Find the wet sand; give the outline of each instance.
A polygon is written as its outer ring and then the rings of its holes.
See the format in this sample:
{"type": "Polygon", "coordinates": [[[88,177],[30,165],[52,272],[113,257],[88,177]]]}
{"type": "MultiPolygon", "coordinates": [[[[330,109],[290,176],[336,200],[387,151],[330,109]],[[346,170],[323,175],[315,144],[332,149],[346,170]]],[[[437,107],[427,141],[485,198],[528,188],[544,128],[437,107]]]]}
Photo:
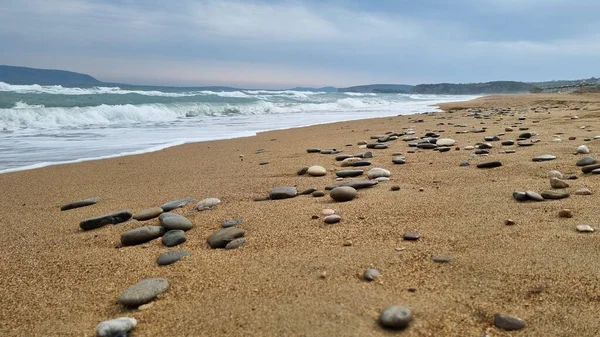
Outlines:
{"type": "MultiPolygon", "coordinates": [[[[441,105],[447,112],[345,122],[261,133],[254,137],[190,144],[141,155],[49,167],[0,175],[0,237],[0,329],[4,336],[94,336],[98,322],[123,316],[135,317],[139,323],[132,336],[481,336],[600,336],[600,279],[600,221],[598,217],[600,178],[583,174],[574,162],[587,155],[573,155],[579,145],[586,144],[595,158],[600,150],[600,140],[583,141],[600,135],[600,95],[555,94],[492,96],[468,102],[441,105]],[[336,204],[328,197],[299,196],[291,199],[256,202],[251,198],[266,195],[270,188],[287,185],[321,190],[336,180],[333,171],[340,168],[333,155],[305,153],[307,148],[337,148],[351,154],[367,151],[359,148],[357,142],[388,131],[401,131],[411,127],[418,136],[438,130],[441,137],[455,139],[460,150],[406,152],[412,149],[402,140],[388,142],[389,149],[373,151],[372,166],[391,170],[391,181],[358,192],[356,200],[336,204]],[[118,248],[120,233],[142,225],[133,221],[84,232],[79,230],[80,220],[124,209],[137,211],[189,196],[201,199],[214,196],[223,202],[213,210],[189,213],[194,203],[173,212],[187,216],[196,226],[187,233],[188,242],[174,248],[163,247],[159,239],[142,246],[118,248]],[[550,190],[546,172],[553,169],[578,177],[566,191],[587,187],[595,194],[551,201],[518,203],[511,197],[515,190],[550,190]],[[118,304],[119,294],[127,287],[147,277],[165,277],[171,288],[141,310],[127,309],[118,304]],[[214,250],[207,247],[206,238],[225,220],[242,216],[248,242],[238,250],[214,250]],[[488,156],[469,157],[475,151],[463,149],[514,125],[514,129],[499,138],[516,140],[522,126],[536,133],[540,142],[530,147],[502,146],[496,141],[488,156]],[[393,303],[411,308],[415,319],[403,333],[387,332],[376,323],[381,309],[393,303]],[[493,326],[494,313],[512,314],[526,321],[526,329],[507,333],[493,326]],[[193,255],[170,266],[158,266],[155,259],[162,251],[188,249],[193,255]],[[89,197],[102,197],[96,205],[60,212],[60,204],[89,197]],[[330,172],[324,177],[296,176],[297,167],[320,164],[330,172]],[[324,225],[320,211],[332,207],[343,219],[338,225],[324,225]],[[368,283],[359,277],[368,266],[379,269],[383,277],[368,283]],[[493,169],[476,169],[476,163],[498,160],[504,165],[493,169]],[[415,243],[401,240],[406,231],[418,231],[422,237],[415,243]],[[403,152],[407,164],[392,165],[392,152],[403,152]],[[599,230],[594,233],[577,233],[575,226],[586,223],[599,230]],[[552,153],[558,159],[546,162],[532,162],[531,157],[552,153]],[[433,255],[453,256],[452,261],[444,264],[431,261],[433,255]],[[558,218],[558,212],[565,207],[573,211],[573,218],[558,218]],[[485,127],[485,133],[455,133],[485,127]],[[473,117],[470,109],[481,109],[480,119],[473,117]],[[561,142],[552,142],[552,136],[561,132],[561,142]],[[511,227],[503,223],[509,218],[517,223],[511,227]],[[506,149],[516,149],[516,154],[501,153],[506,149]],[[400,191],[390,191],[391,185],[400,185],[400,191]],[[526,115],[523,124],[513,124],[526,115]],[[466,160],[471,166],[458,166],[466,160]]],[[[155,218],[143,224],[159,224],[155,218]]]]}

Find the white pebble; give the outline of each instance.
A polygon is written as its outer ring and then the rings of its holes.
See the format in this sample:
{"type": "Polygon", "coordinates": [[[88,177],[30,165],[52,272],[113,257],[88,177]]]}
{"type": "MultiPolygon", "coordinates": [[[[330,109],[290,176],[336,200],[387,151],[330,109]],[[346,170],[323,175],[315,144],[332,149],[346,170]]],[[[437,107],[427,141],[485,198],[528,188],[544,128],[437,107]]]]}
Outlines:
{"type": "Polygon", "coordinates": [[[125,317],[121,317],[113,320],[104,321],[98,324],[96,328],[96,335],[99,337],[110,337],[122,335],[126,335],[131,330],[136,327],[137,323],[136,318],[125,317]]]}

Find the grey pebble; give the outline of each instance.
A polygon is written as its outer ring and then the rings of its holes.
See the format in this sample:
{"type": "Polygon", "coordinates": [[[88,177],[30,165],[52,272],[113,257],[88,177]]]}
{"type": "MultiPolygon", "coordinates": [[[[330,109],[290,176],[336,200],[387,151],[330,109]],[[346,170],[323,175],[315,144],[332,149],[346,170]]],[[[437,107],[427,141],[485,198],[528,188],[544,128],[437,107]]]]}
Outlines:
{"type": "Polygon", "coordinates": [[[188,197],[190,198],[181,199],[168,202],[160,206],[160,207],[164,212],[168,212],[175,209],[180,208],[184,206],[191,201],[195,200],[196,199],[192,197],[188,197]]]}
{"type": "Polygon", "coordinates": [[[125,232],[121,234],[120,241],[123,246],[127,246],[136,245],[148,242],[157,238],[163,235],[165,230],[162,226],[144,226],[142,227],[136,228],[125,232]]]}
{"type": "Polygon", "coordinates": [[[78,208],[87,206],[92,205],[96,203],[101,200],[101,198],[95,197],[94,198],[90,198],[82,200],[67,203],[60,206],[60,210],[63,211],[78,208]]]}
{"type": "Polygon", "coordinates": [[[162,243],[164,246],[171,247],[176,246],[183,243],[187,241],[187,239],[184,231],[179,229],[174,229],[176,230],[170,230],[165,233],[162,238],[162,243]]]}
{"type": "Polygon", "coordinates": [[[412,313],[410,309],[406,307],[402,306],[395,306],[388,306],[381,312],[379,320],[380,323],[383,327],[391,329],[403,329],[407,327],[412,320],[412,313]]]}
{"type": "Polygon", "coordinates": [[[226,228],[235,226],[243,222],[243,218],[239,217],[238,218],[230,219],[231,220],[226,220],[221,224],[222,228],[226,228]]]}
{"type": "Polygon", "coordinates": [[[240,248],[246,242],[246,238],[242,237],[240,237],[229,242],[225,247],[227,250],[240,248]]]}
{"type": "Polygon", "coordinates": [[[518,330],[525,328],[526,324],[522,319],[512,316],[496,313],[494,316],[494,325],[498,328],[509,331],[518,330]]]}
{"type": "Polygon", "coordinates": [[[168,265],[176,262],[187,256],[191,256],[191,253],[187,251],[183,250],[173,250],[175,251],[170,251],[162,253],[158,256],[157,260],[157,264],[162,266],[163,265],[168,265]]]}
{"type": "Polygon", "coordinates": [[[373,268],[369,268],[365,270],[363,274],[363,279],[365,279],[367,281],[372,281],[376,279],[377,277],[381,276],[381,272],[380,274],[379,270],[373,268]]]}
{"type": "Polygon", "coordinates": [[[166,291],[169,287],[169,282],[163,278],[148,278],[150,279],[145,279],[127,288],[120,294],[119,301],[122,305],[129,307],[137,307],[153,300],[160,294],[166,291]]]}
{"type": "Polygon", "coordinates": [[[185,217],[181,215],[172,213],[164,213],[159,216],[159,224],[167,230],[173,230],[177,229],[186,231],[192,229],[193,225],[191,221],[185,217]]]}
{"type": "Polygon", "coordinates": [[[120,211],[87,219],[80,222],[80,228],[83,230],[89,230],[99,228],[106,225],[111,224],[118,224],[126,221],[130,219],[132,215],[131,211],[127,210],[122,210],[124,211],[120,211]]]}
{"type": "Polygon", "coordinates": [[[297,191],[296,187],[290,186],[284,186],[282,187],[278,187],[274,188],[269,191],[269,197],[271,200],[275,200],[291,198],[295,197],[297,195],[297,191]]]}
{"type": "Polygon", "coordinates": [[[225,248],[227,244],[235,239],[239,238],[244,236],[246,232],[243,229],[235,227],[230,227],[228,228],[223,228],[216,231],[211,234],[207,239],[207,241],[210,247],[215,249],[218,248],[225,248]]]}

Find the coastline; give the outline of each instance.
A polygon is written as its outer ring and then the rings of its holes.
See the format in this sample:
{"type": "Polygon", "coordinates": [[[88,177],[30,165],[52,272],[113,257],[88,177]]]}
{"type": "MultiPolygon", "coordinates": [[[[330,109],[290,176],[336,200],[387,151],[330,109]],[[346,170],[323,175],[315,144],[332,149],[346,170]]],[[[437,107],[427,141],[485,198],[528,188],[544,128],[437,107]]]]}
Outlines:
{"type": "MultiPolygon", "coordinates": [[[[527,328],[510,336],[593,335],[600,327],[594,316],[600,294],[596,275],[600,262],[592,258],[597,253],[598,233],[582,234],[573,231],[575,225],[586,222],[595,227],[597,194],[540,203],[515,203],[510,194],[519,189],[549,190],[546,174],[551,169],[578,176],[569,190],[585,187],[600,194],[600,183],[575,168],[574,148],[587,143],[595,157],[599,140],[584,142],[583,137],[600,135],[600,123],[594,118],[600,111],[599,95],[547,95],[489,96],[466,102],[440,104],[447,112],[417,115],[426,121],[412,124],[417,114],[339,122],[258,133],[250,137],[185,144],[148,153],[0,174],[3,225],[0,230],[6,241],[0,250],[0,317],[0,329],[10,336],[90,335],[99,321],[129,315],[139,320],[134,336],[182,335],[196,336],[337,335],[389,335],[375,323],[381,308],[391,304],[408,305],[416,315],[408,333],[417,336],[507,335],[492,326],[490,318],[497,311],[524,318],[527,328]],[[399,139],[386,150],[374,150],[373,166],[391,170],[391,181],[359,192],[357,200],[337,204],[327,197],[301,196],[286,200],[255,202],[251,198],[267,194],[269,188],[286,185],[320,189],[336,180],[331,171],[339,168],[332,155],[306,154],[307,147],[344,149],[344,153],[362,152],[357,142],[388,131],[398,131],[411,126],[419,136],[430,131],[444,129],[442,136],[457,139],[460,151],[407,153],[408,145],[399,139]],[[223,203],[213,210],[190,214],[185,209],[177,210],[195,223],[183,247],[193,255],[171,266],[157,267],[155,258],[166,249],[155,239],[144,248],[137,246],[116,249],[121,232],[140,226],[132,222],[79,233],[78,224],[83,219],[123,209],[137,211],[187,196],[220,198],[223,203]],[[498,145],[489,156],[471,158],[464,147],[483,140],[483,135],[500,134],[522,114],[527,116],[526,125],[539,134],[540,143],[511,154],[501,153],[498,145]],[[115,302],[122,290],[146,277],[169,278],[172,287],[144,310],[125,310],[115,302]],[[224,220],[242,216],[248,242],[242,249],[230,251],[212,250],[206,247],[206,239],[224,220]],[[344,218],[339,225],[323,225],[322,219],[310,220],[324,208],[333,208],[344,218]],[[59,204],[91,197],[102,197],[98,204],[60,213],[59,204]],[[296,176],[297,167],[321,164],[329,173],[322,177],[296,176]],[[356,276],[368,267],[377,267],[384,276],[371,284],[356,276]],[[491,170],[477,170],[474,164],[499,159],[504,166],[491,170]],[[467,108],[480,108],[493,114],[491,119],[468,117],[467,108]],[[554,162],[532,163],[531,157],[550,152],[558,157],[554,162]],[[423,237],[415,243],[400,240],[404,231],[418,231],[423,237]],[[406,165],[391,165],[392,152],[401,151],[407,159],[406,165]],[[452,255],[454,260],[447,264],[431,263],[431,255],[452,255]],[[575,217],[561,220],[556,215],[561,208],[573,209],[575,217]],[[486,133],[454,133],[483,126],[489,127],[486,133]],[[516,220],[516,226],[504,226],[507,217],[516,220]],[[510,106],[514,113],[494,114],[510,106]],[[458,167],[460,161],[471,161],[470,167],[458,167]],[[550,141],[560,131],[562,142],[550,141]],[[400,185],[400,191],[390,192],[391,185],[400,185]],[[549,107],[535,113],[530,107],[549,107]],[[467,124],[466,129],[448,125],[467,124]]],[[[500,137],[516,139],[518,130],[500,137]]]]}

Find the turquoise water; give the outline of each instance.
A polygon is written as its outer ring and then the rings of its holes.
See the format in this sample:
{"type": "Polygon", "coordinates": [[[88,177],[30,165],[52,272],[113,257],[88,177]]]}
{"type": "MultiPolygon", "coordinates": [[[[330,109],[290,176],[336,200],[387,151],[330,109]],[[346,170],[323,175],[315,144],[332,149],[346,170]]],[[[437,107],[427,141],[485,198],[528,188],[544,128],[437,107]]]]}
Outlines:
{"type": "Polygon", "coordinates": [[[279,129],[339,121],[417,113],[436,110],[430,104],[471,99],[473,96],[340,93],[254,90],[224,91],[195,90],[190,88],[154,87],[75,87],[24,85],[10,85],[0,81],[0,173],[40,167],[54,164],[111,157],[153,151],[183,143],[248,136],[260,131],[279,129]]]}

